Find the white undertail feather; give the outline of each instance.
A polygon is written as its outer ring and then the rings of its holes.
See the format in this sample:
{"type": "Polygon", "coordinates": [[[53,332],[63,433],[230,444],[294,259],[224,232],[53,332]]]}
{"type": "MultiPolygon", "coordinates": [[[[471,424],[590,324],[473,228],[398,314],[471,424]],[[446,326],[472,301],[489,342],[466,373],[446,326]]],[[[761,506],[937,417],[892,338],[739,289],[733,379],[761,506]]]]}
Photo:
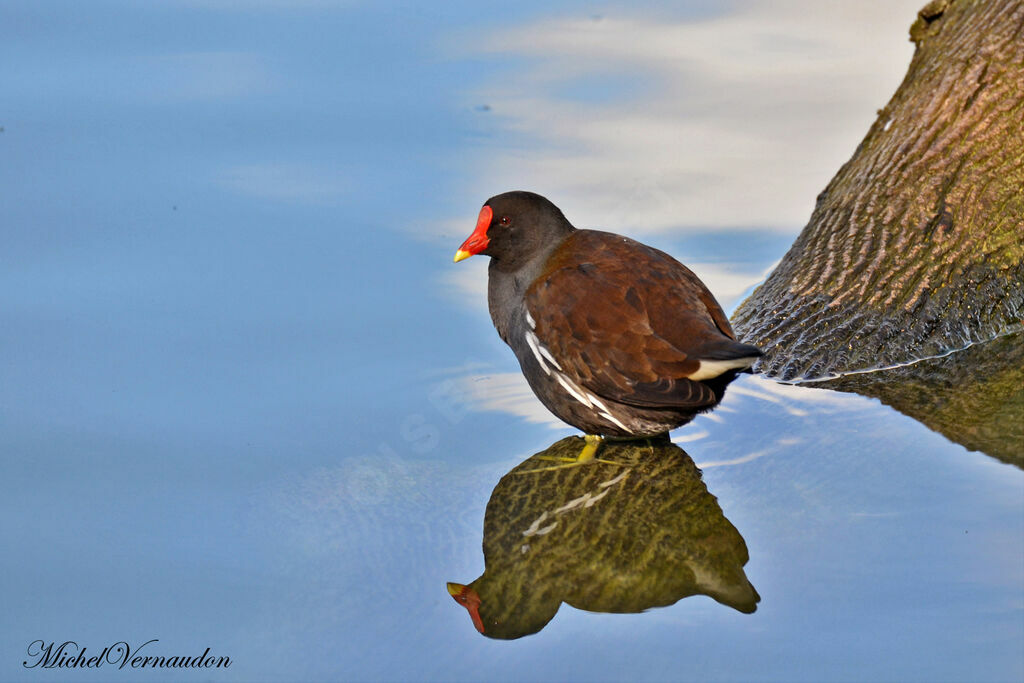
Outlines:
{"type": "Polygon", "coordinates": [[[757,356],[724,360],[700,360],[698,369],[688,376],[688,379],[698,381],[710,379],[717,377],[730,370],[744,369],[752,366],[757,359],[757,356]]]}

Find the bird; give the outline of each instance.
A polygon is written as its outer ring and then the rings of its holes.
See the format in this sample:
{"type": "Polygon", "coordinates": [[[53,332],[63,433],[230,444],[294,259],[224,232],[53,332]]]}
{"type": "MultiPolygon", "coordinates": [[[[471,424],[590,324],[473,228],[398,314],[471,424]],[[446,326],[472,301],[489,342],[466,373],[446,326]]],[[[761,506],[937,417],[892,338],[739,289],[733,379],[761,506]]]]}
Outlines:
{"type": "Polygon", "coordinates": [[[624,466],[610,473],[602,469],[578,467],[518,476],[538,469],[552,455],[570,457],[580,450],[578,436],[565,437],[517,465],[498,482],[488,499],[483,525],[484,573],[468,584],[447,582],[448,595],[467,610],[476,630],[489,638],[514,639],[540,631],[556,615],[562,602],[587,612],[638,613],[654,607],[666,606],[692,595],[706,595],[743,613],[754,613],[761,598],[743,570],[750,557],[743,536],[726,517],[690,455],[666,437],[604,444],[605,452],[624,466]]]}
{"type": "Polygon", "coordinates": [[[510,191],[489,198],[480,209],[475,228],[453,256],[456,263],[477,254],[490,257],[488,272],[488,309],[499,336],[511,347],[533,392],[550,413],[585,433],[585,446],[577,458],[560,466],[570,466],[593,461],[604,438],[637,439],[666,433],[718,404],[735,373],[748,370],[763,353],[757,347],[739,342],[717,300],[694,273],[670,255],[625,236],[598,230],[575,228],[556,205],[541,195],[526,191],[510,191]]]}

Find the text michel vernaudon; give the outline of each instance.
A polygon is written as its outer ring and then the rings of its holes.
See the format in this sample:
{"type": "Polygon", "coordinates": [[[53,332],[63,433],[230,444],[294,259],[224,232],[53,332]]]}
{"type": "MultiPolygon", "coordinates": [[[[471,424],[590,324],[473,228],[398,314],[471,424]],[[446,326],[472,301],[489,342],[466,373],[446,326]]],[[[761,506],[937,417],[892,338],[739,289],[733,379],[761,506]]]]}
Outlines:
{"type": "Polygon", "coordinates": [[[112,666],[119,669],[130,668],[226,668],[232,664],[228,656],[213,657],[208,646],[200,656],[166,656],[147,653],[143,656],[142,651],[150,644],[158,642],[158,639],[152,639],[133,648],[125,641],[120,641],[103,648],[97,655],[87,656],[87,647],[80,647],[76,641],[65,641],[58,646],[55,641],[47,642],[40,639],[30,643],[26,651],[30,659],[23,661],[24,668],[99,668],[103,666],[112,666]]]}

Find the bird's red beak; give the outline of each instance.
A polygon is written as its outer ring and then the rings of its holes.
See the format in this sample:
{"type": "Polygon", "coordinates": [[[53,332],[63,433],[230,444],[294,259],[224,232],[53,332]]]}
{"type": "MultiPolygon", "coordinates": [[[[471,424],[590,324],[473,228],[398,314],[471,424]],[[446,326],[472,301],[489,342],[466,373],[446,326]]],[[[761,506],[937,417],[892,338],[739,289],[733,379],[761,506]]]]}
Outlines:
{"type": "Polygon", "coordinates": [[[476,226],[473,232],[465,241],[456,253],[454,259],[456,263],[480,252],[486,249],[489,243],[487,235],[487,231],[492,219],[492,210],[490,206],[485,205],[481,209],[476,226]]]}
{"type": "Polygon", "coordinates": [[[470,614],[474,626],[481,634],[485,633],[484,627],[479,612],[481,600],[477,592],[468,586],[456,583],[448,582],[447,587],[448,591],[455,601],[465,607],[470,614]]]}

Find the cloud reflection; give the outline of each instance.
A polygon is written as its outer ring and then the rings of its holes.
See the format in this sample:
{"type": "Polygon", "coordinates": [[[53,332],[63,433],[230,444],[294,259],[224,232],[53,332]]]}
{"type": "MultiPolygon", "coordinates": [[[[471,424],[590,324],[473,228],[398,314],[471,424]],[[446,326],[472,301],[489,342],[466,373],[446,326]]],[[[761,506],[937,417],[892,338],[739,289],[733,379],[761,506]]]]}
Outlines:
{"type": "Polygon", "coordinates": [[[849,3],[773,2],[743,2],[717,17],[683,20],[626,13],[602,17],[545,19],[484,33],[486,40],[459,39],[480,54],[514,55],[529,65],[471,93],[470,104],[486,103],[498,132],[494,143],[484,147],[473,195],[482,198],[507,189],[532,189],[552,197],[580,225],[640,233],[682,228],[756,226],[793,230],[807,221],[815,197],[852,150],[901,79],[913,50],[906,36],[921,1],[849,3]]]}

